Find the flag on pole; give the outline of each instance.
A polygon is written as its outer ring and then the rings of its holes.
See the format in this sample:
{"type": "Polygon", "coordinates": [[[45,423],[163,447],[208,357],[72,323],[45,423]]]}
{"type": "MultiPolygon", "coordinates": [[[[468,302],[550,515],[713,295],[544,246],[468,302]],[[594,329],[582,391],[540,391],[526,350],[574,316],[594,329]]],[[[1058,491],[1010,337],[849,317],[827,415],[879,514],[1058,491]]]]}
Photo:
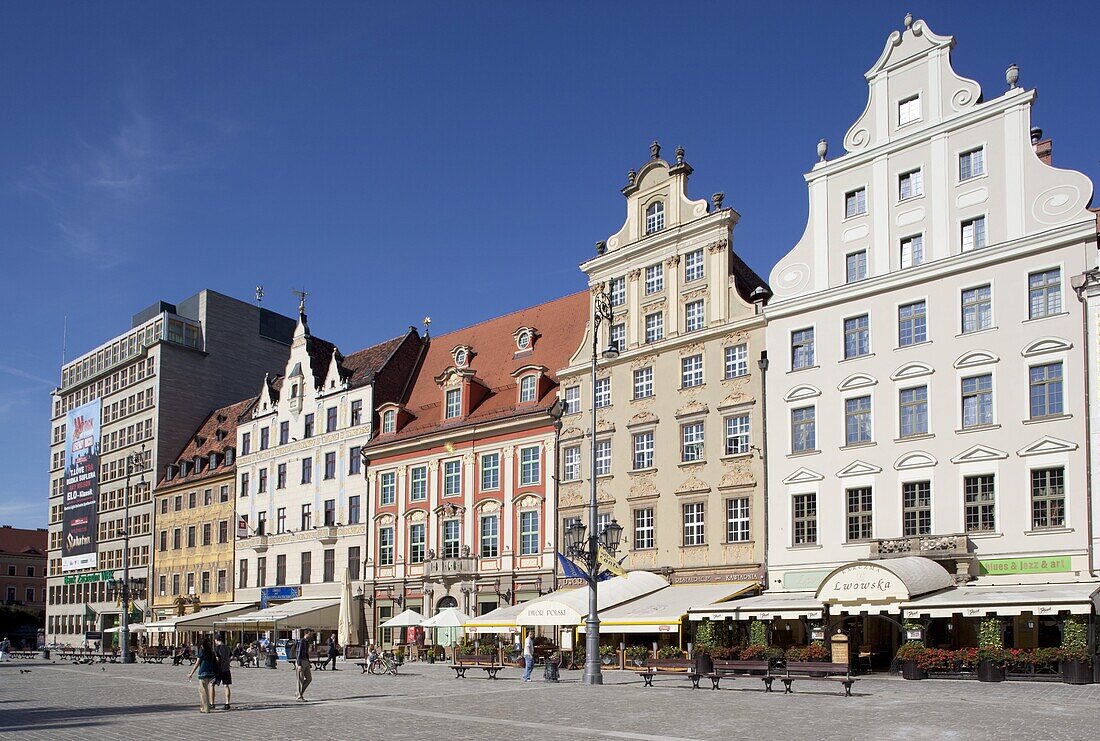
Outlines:
{"type": "Polygon", "coordinates": [[[561,569],[562,575],[566,578],[577,578],[582,579],[586,578],[586,574],[570,559],[558,552],[557,556],[561,569]]]}
{"type": "Polygon", "coordinates": [[[608,572],[617,576],[625,576],[626,572],[615,558],[601,545],[597,552],[597,561],[608,572]]]}

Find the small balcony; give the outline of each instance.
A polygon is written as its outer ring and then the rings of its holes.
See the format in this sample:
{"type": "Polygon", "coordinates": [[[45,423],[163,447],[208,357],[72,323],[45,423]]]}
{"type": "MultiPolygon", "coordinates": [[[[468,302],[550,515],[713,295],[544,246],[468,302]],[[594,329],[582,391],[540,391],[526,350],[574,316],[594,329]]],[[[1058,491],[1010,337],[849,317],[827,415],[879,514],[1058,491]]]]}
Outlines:
{"type": "Polygon", "coordinates": [[[424,578],[435,580],[450,580],[472,578],[477,575],[477,559],[471,556],[466,557],[444,558],[431,559],[424,562],[424,578]]]}
{"type": "Polygon", "coordinates": [[[870,544],[870,558],[879,559],[913,556],[919,556],[937,560],[955,560],[971,557],[970,544],[967,534],[957,534],[929,535],[873,540],[870,544]]]}

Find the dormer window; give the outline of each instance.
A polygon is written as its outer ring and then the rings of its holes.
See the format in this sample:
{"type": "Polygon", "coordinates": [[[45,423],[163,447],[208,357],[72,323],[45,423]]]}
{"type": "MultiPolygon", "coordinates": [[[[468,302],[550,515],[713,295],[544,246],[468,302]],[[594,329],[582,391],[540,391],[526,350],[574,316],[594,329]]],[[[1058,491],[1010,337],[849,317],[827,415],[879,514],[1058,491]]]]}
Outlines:
{"type": "Polygon", "coordinates": [[[445,391],[445,419],[451,419],[458,418],[461,414],[461,388],[452,388],[445,391]]]}
{"type": "Polygon", "coordinates": [[[235,457],[235,449],[231,447],[225,449],[224,454],[224,460],[226,465],[232,465],[234,461],[235,457]]]}
{"type": "Polygon", "coordinates": [[[537,395],[537,377],[533,375],[529,375],[522,378],[520,384],[519,402],[523,403],[536,401],[537,395]]]}
{"type": "Polygon", "coordinates": [[[217,452],[211,452],[208,457],[208,468],[212,470],[217,468],[218,463],[217,456],[217,452]]]}
{"type": "Polygon", "coordinates": [[[920,120],[921,114],[920,96],[916,95],[899,101],[898,106],[898,126],[901,127],[920,120]]]}
{"type": "Polygon", "coordinates": [[[659,231],[663,229],[665,224],[664,202],[658,201],[651,204],[646,211],[646,235],[651,234],[659,231]]]}
{"type": "Polygon", "coordinates": [[[396,426],[396,411],[391,409],[384,412],[382,418],[382,433],[391,433],[395,432],[396,426]]]}
{"type": "Polygon", "coordinates": [[[457,346],[452,351],[452,357],[457,368],[464,368],[468,366],[473,352],[469,346],[457,346]]]}
{"type": "Polygon", "coordinates": [[[531,344],[531,335],[529,331],[523,330],[525,331],[521,331],[516,341],[518,350],[527,350],[531,344]]]}

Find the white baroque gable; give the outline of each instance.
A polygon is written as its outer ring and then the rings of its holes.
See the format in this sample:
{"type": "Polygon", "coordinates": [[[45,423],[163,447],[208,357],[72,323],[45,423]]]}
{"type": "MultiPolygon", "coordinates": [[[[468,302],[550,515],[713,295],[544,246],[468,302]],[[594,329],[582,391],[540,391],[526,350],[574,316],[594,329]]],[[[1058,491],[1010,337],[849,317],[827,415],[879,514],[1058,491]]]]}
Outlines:
{"type": "Polygon", "coordinates": [[[951,459],[951,462],[955,464],[1005,459],[1009,455],[1005,452],[985,445],[979,444],[971,447],[951,459]]]}
{"type": "Polygon", "coordinates": [[[1017,451],[1017,455],[1023,457],[1034,455],[1068,452],[1077,450],[1079,446],[1075,443],[1051,436],[1045,436],[1017,451]]]}
{"type": "Polygon", "coordinates": [[[880,474],[883,470],[879,467],[861,460],[857,460],[843,468],[835,475],[840,478],[855,476],[880,474]]]}

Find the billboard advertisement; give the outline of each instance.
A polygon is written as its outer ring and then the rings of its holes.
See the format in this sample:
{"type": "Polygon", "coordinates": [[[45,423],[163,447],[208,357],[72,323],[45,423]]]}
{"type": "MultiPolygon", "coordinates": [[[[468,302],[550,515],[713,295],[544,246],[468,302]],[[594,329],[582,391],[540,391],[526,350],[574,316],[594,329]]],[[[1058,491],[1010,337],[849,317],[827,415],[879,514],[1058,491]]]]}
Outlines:
{"type": "Polygon", "coordinates": [[[100,420],[101,401],[97,400],[68,411],[66,422],[66,436],[63,515],[62,572],[97,568],[96,538],[97,534],[97,514],[99,486],[100,420]]]}

